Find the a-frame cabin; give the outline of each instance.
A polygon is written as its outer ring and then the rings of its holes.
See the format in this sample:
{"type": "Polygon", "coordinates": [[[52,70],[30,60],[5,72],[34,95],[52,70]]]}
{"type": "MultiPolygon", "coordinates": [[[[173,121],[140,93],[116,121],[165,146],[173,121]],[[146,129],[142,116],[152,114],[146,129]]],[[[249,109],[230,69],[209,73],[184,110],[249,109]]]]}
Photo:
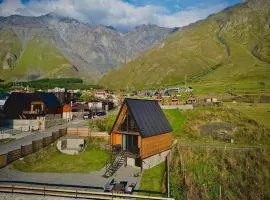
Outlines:
{"type": "Polygon", "coordinates": [[[131,165],[140,167],[144,169],[150,168],[164,161],[171,148],[172,144],[172,130],[171,126],[161,108],[156,100],[131,99],[127,98],[124,101],[119,112],[117,119],[116,119],[111,132],[111,144],[113,147],[113,149],[119,149],[125,152],[127,157],[127,165],[131,165]]]}

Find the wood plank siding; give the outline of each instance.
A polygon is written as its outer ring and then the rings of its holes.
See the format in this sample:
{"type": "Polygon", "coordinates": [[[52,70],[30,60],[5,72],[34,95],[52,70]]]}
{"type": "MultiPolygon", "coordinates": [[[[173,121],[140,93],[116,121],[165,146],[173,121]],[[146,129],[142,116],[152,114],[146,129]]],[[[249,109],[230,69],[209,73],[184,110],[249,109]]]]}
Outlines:
{"type": "Polygon", "coordinates": [[[171,148],[172,144],[172,133],[165,133],[167,134],[163,134],[145,138],[142,138],[141,145],[141,158],[143,159],[156,154],[159,153],[160,153],[171,148]]]}
{"type": "Polygon", "coordinates": [[[158,102],[151,100],[129,99],[125,99],[124,103],[123,103],[113,127],[111,134],[111,145],[121,145],[123,150],[134,154],[142,159],[158,154],[167,150],[171,149],[172,143],[172,129],[165,115],[159,105],[158,102]]]}

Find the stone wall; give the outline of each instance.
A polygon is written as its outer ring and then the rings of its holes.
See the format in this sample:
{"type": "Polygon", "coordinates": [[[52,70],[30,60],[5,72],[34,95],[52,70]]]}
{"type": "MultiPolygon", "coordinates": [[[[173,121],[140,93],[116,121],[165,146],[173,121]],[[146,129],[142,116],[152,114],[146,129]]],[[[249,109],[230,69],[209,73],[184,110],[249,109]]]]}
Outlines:
{"type": "Polygon", "coordinates": [[[145,169],[149,169],[157,165],[166,160],[167,155],[169,154],[170,150],[165,151],[160,153],[147,158],[143,159],[142,164],[142,168],[145,169]]]}
{"type": "Polygon", "coordinates": [[[37,119],[31,120],[27,119],[23,119],[9,120],[5,120],[3,125],[11,129],[22,131],[30,131],[45,130],[45,123],[44,118],[39,118],[37,119]]]}

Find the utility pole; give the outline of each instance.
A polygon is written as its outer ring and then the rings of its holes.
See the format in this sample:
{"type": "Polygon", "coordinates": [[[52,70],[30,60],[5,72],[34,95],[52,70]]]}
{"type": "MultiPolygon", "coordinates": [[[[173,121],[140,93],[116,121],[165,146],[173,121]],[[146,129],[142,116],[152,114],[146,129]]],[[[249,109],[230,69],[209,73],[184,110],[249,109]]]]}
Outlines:
{"type": "Polygon", "coordinates": [[[167,198],[170,198],[170,187],[169,180],[170,182],[169,173],[169,163],[168,156],[166,157],[166,161],[167,175],[167,198]]]}

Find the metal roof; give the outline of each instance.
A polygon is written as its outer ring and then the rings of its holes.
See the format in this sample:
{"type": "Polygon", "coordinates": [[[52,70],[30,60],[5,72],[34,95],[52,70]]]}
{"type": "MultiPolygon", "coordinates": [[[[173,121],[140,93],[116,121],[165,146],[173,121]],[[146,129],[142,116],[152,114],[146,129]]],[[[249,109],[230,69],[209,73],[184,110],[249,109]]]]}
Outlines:
{"type": "Polygon", "coordinates": [[[124,102],[127,105],[129,113],[133,116],[135,120],[140,131],[141,136],[144,137],[149,137],[162,134],[165,133],[172,132],[172,128],[170,124],[158,103],[159,102],[155,100],[133,99],[126,98],[124,102]]]}

